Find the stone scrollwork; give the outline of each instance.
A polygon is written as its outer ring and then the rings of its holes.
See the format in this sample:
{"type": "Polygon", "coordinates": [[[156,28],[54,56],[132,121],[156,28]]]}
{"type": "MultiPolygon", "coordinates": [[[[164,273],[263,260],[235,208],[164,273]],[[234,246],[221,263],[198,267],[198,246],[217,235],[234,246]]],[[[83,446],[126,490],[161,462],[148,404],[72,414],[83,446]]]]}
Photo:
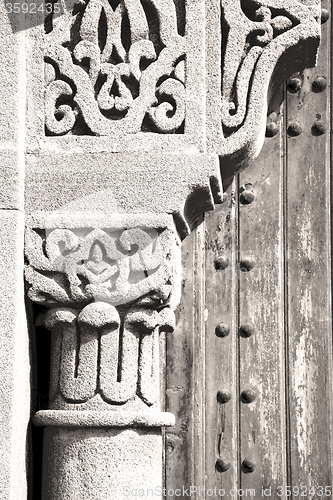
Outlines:
{"type": "Polygon", "coordinates": [[[63,7],[65,14],[57,18],[51,16],[51,28],[46,29],[44,54],[45,58],[45,126],[47,135],[81,134],[103,136],[144,131],[164,133],[181,132],[185,117],[185,72],[184,68],[186,52],[185,37],[178,33],[176,8],[172,0],[154,0],[149,7],[138,0],[123,0],[112,2],[105,0],[86,0],[82,2],[64,3],[63,7]]]}
{"type": "Polygon", "coordinates": [[[50,382],[49,409],[38,413],[35,422],[43,424],[50,416],[50,411],[103,411],[112,409],[157,410],[159,399],[159,354],[160,332],[173,332],[175,321],[172,308],[178,302],[179,290],[179,242],[174,230],[171,216],[157,217],[145,216],[139,226],[139,216],[114,217],[75,215],[44,215],[28,218],[26,232],[26,278],[29,298],[49,308],[39,318],[39,323],[43,323],[52,333],[51,374],[50,382]]]}
{"type": "Polygon", "coordinates": [[[317,1],[310,5],[294,0],[281,1],[277,0],[221,0],[222,50],[221,120],[224,139],[220,151],[221,156],[237,155],[238,170],[242,163],[241,154],[248,161],[258,154],[263,141],[267,111],[267,101],[270,90],[275,79],[280,83],[293,72],[300,71],[305,67],[315,63],[320,33],[320,5],[317,1]],[[281,57],[290,50],[291,58],[289,63],[284,62],[279,75],[276,79],[277,65],[281,57]],[[307,48],[303,50],[303,57],[295,56],[290,49],[301,51],[303,46],[307,48]]]}
{"type": "Polygon", "coordinates": [[[45,230],[31,228],[26,231],[26,256],[29,263],[26,268],[26,279],[29,284],[28,295],[33,301],[47,305],[59,305],[86,304],[94,300],[101,300],[116,305],[127,303],[140,299],[142,303],[161,306],[168,303],[173,288],[174,266],[168,247],[170,233],[168,229],[157,231],[153,228],[138,227],[129,229],[95,228],[56,228],[45,230]]]}

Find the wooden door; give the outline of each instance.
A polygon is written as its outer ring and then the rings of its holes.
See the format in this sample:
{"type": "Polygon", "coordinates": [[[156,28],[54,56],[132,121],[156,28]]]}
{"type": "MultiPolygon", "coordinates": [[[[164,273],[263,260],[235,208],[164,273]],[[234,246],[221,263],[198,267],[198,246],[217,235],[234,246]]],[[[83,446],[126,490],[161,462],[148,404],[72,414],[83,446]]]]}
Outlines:
{"type": "MultiPolygon", "coordinates": [[[[268,118],[267,138],[260,156],[251,167],[234,179],[226,191],[223,204],[205,218],[196,230],[183,243],[183,267],[182,298],[177,314],[177,331],[167,339],[167,371],[166,408],[176,415],[176,426],[166,432],[166,492],[168,498],[248,498],[332,498],[332,392],[331,263],[331,184],[330,140],[331,22],[323,10],[323,37],[317,67],[291,79],[282,91],[282,104],[277,107],[278,97],[268,118]]],[[[330,11],[330,2],[324,0],[321,7],[330,11]]]]}

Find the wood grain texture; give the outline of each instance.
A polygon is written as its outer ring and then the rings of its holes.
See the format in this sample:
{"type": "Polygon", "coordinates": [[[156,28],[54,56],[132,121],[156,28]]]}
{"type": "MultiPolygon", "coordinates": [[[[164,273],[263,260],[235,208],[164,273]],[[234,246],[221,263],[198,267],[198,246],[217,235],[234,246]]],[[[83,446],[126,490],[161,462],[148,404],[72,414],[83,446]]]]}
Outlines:
{"type": "MultiPolygon", "coordinates": [[[[333,498],[328,487],[333,490],[332,473],[333,425],[331,265],[332,211],[331,178],[331,19],[323,27],[323,36],[317,68],[304,71],[302,89],[297,93],[285,92],[284,105],[278,110],[279,134],[266,140],[259,158],[229,186],[222,205],[205,216],[205,220],[183,244],[183,289],[181,303],[177,312],[177,331],[167,338],[167,356],[166,409],[176,415],[176,426],[166,435],[166,485],[170,488],[194,485],[209,490],[217,489],[217,498],[240,498],[229,493],[234,488],[243,490],[243,498],[262,497],[262,488],[271,488],[271,498],[317,498],[333,498]],[[242,185],[255,193],[252,203],[242,203],[239,198],[242,185]],[[241,399],[241,392],[249,388],[255,389],[256,399],[248,404],[241,399]],[[238,331],[244,323],[252,323],[255,333],[248,338],[238,331]],[[229,326],[229,335],[216,336],[215,327],[221,323],[229,326]],[[230,462],[230,468],[223,473],[215,464],[220,457],[230,462]],[[312,86],[317,77],[325,78],[328,86],[320,91],[312,86]],[[253,472],[246,471],[241,464],[247,457],[256,465],[253,472]],[[230,391],[230,401],[222,403],[218,398],[218,391],[230,391]],[[289,125],[298,122],[302,132],[291,137],[289,125]],[[243,270],[252,260],[255,266],[250,270],[243,270]],[[219,488],[225,490],[225,495],[218,495],[219,488]]],[[[331,2],[323,0],[322,7],[331,11],[331,2]]],[[[204,498],[202,494],[193,494],[191,498],[204,498]]]]}
{"type": "Polygon", "coordinates": [[[239,292],[239,317],[240,325],[250,322],[254,328],[254,334],[249,338],[240,336],[240,392],[251,388],[256,394],[256,400],[247,404],[241,396],[240,405],[241,461],[243,462],[241,480],[242,490],[252,489],[260,496],[262,488],[272,487],[272,492],[276,492],[278,486],[286,484],[286,442],[284,342],[283,231],[283,116],[280,121],[280,131],[274,138],[267,138],[260,156],[250,168],[240,175],[240,187],[251,186],[256,197],[250,205],[240,202],[239,217],[239,247],[240,251],[239,292]],[[255,468],[253,472],[249,472],[243,461],[248,458],[254,462],[255,468]],[[251,270],[247,270],[246,259],[253,261],[254,266],[251,270]]]}
{"type": "MultiPolygon", "coordinates": [[[[167,336],[166,347],[167,358],[166,375],[166,410],[172,412],[176,417],[176,425],[172,428],[166,430],[165,437],[166,460],[165,473],[165,482],[167,490],[187,488],[194,485],[204,487],[204,476],[205,472],[204,461],[205,429],[204,416],[204,379],[205,367],[203,304],[204,270],[204,237],[202,225],[184,241],[182,249],[182,298],[176,314],[176,328],[173,334],[167,336]]],[[[197,498],[193,493],[192,498],[197,498]]]]}
{"type": "Polygon", "coordinates": [[[237,212],[236,183],[234,182],[225,194],[223,204],[215,211],[207,216],[205,220],[206,246],[205,315],[206,337],[206,383],[205,387],[206,401],[206,488],[219,491],[225,491],[225,498],[230,498],[229,492],[238,486],[239,478],[238,456],[239,452],[238,439],[238,401],[239,397],[238,376],[238,339],[237,316],[237,299],[238,287],[236,271],[237,253],[237,212]],[[218,325],[224,325],[229,328],[229,334],[222,337],[217,329],[218,325]],[[230,468],[224,472],[219,465],[218,458],[230,463],[230,468]],[[217,392],[225,393],[230,392],[231,399],[225,402],[217,392]]]}
{"type": "MultiPolygon", "coordinates": [[[[296,137],[288,137],[287,144],[286,199],[286,220],[288,265],[287,269],[288,301],[287,317],[289,342],[288,348],[289,372],[290,438],[290,480],[292,485],[312,487],[332,485],[332,415],[331,411],[332,379],[331,303],[330,294],[331,281],[330,214],[330,135],[329,116],[330,98],[329,91],[331,48],[330,39],[330,22],[323,25],[323,38],[317,68],[305,71],[303,85],[299,94],[289,95],[287,105],[288,124],[298,121],[302,128],[302,133],[296,137]],[[327,79],[328,87],[322,92],[313,92],[313,82],[318,75],[327,79]],[[326,125],[326,132],[319,136],[313,125],[320,120],[326,125]]],[[[307,495],[309,499],[316,498],[317,490],[307,495]]],[[[321,6],[328,8],[328,1],[321,6]]]]}

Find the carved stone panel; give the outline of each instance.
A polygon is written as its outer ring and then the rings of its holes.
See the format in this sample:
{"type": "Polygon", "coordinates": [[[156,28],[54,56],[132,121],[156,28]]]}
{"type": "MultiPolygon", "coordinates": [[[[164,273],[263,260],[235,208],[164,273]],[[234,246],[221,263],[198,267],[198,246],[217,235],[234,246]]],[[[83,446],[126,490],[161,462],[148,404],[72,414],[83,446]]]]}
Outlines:
{"type": "Polygon", "coordinates": [[[185,111],[185,74],[186,40],[184,36],[183,20],[172,0],[155,1],[150,5],[139,1],[125,0],[111,4],[106,0],[91,0],[86,3],[77,2],[62,16],[55,18],[52,13],[45,28],[44,70],[45,78],[45,123],[47,135],[62,135],[70,132],[74,135],[106,135],[144,132],[167,133],[184,133],[185,111]],[[57,102],[64,101],[66,95],[69,102],[58,106],[57,102]]]}
{"type": "Polygon", "coordinates": [[[142,148],[142,140],[150,151],[159,144],[158,135],[169,136],[163,139],[166,145],[182,149],[203,150],[204,100],[203,88],[204,76],[204,2],[189,2],[185,4],[171,0],[155,0],[150,2],[135,0],[123,0],[110,2],[106,0],[69,1],[59,0],[38,26],[31,28],[27,46],[29,61],[36,69],[35,75],[28,74],[29,84],[37,91],[34,96],[29,96],[28,129],[29,149],[49,149],[48,145],[75,144],[86,149],[85,138],[97,138],[97,150],[103,150],[107,144],[114,151],[138,150],[142,148]],[[38,95],[43,95],[43,102],[39,102],[38,95]],[[134,142],[129,138],[138,135],[134,142]]]}
{"type": "Polygon", "coordinates": [[[102,301],[118,306],[136,301],[143,305],[161,307],[173,301],[178,292],[176,287],[178,268],[174,261],[178,256],[176,237],[170,228],[173,224],[171,216],[147,216],[143,218],[142,226],[128,227],[128,224],[137,223],[140,217],[134,216],[112,216],[77,214],[44,214],[31,216],[27,220],[26,243],[25,251],[29,264],[26,268],[26,278],[29,284],[28,296],[34,301],[49,306],[83,306],[93,301],[102,301]]]}

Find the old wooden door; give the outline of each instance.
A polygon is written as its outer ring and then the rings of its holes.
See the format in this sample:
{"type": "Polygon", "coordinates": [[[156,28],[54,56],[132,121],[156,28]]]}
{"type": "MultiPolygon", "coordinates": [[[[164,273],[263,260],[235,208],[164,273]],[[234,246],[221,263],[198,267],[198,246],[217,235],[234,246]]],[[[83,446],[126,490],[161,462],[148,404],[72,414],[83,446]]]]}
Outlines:
{"type": "Polygon", "coordinates": [[[166,407],[176,415],[177,425],[166,433],[166,492],[168,498],[237,498],[241,497],[302,498],[332,498],[332,340],[331,317],[331,182],[330,141],[331,21],[327,20],[330,1],[323,0],[323,38],[317,68],[307,71],[288,82],[283,90],[282,102],[268,118],[267,138],[259,158],[252,166],[232,181],[225,194],[224,203],[205,218],[196,230],[183,244],[183,286],[177,330],[167,341],[167,368],[166,407]]]}

